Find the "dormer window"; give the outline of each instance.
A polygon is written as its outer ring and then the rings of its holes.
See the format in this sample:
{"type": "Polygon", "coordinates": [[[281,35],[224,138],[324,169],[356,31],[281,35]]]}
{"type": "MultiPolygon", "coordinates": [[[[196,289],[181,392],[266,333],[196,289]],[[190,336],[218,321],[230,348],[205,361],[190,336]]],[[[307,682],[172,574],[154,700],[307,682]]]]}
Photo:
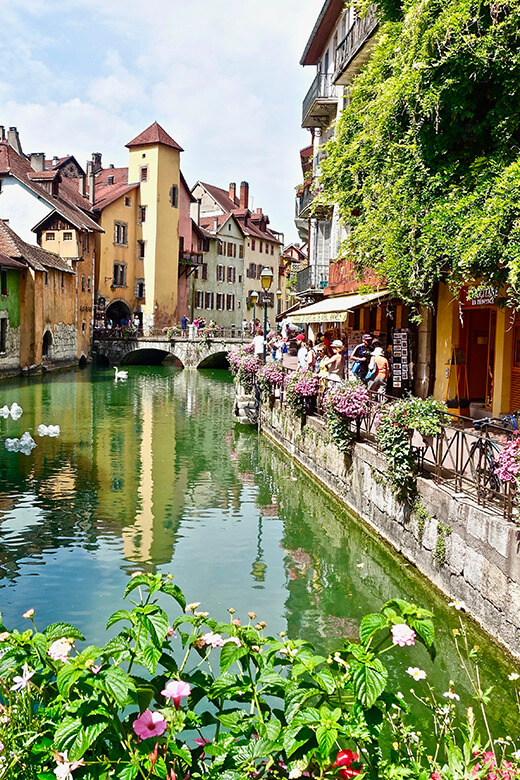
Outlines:
{"type": "Polygon", "coordinates": [[[54,241],[55,239],[55,233],[53,232],[46,232],[45,237],[46,241],[54,241]]]}
{"type": "Polygon", "coordinates": [[[72,241],[73,236],[71,231],[65,231],[63,234],[63,240],[66,241],[72,241]]]}

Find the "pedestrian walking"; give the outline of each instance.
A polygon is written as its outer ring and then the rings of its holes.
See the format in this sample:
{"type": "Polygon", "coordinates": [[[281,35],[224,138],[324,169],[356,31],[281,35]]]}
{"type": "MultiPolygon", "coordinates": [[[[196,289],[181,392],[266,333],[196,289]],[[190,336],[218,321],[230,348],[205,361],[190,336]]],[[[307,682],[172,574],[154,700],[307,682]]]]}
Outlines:
{"type": "Polygon", "coordinates": [[[368,371],[368,365],[370,361],[372,350],[371,344],[372,342],[372,338],[370,334],[365,334],[362,339],[362,343],[356,346],[349,358],[351,364],[350,369],[350,374],[352,379],[356,379],[364,381],[368,371]]]}
{"type": "Polygon", "coordinates": [[[320,365],[326,367],[328,374],[328,380],[336,382],[341,382],[344,377],[344,367],[345,363],[344,352],[344,343],[338,339],[331,342],[332,356],[323,359],[320,365]]]}
{"type": "Polygon", "coordinates": [[[188,327],[189,321],[188,317],[184,316],[181,319],[181,335],[183,338],[187,338],[187,329],[188,327]]]}
{"type": "Polygon", "coordinates": [[[368,371],[366,377],[368,384],[369,391],[373,394],[378,396],[380,401],[386,393],[387,381],[390,375],[390,369],[389,362],[385,356],[382,348],[378,346],[373,350],[370,361],[368,365],[368,371]]]}

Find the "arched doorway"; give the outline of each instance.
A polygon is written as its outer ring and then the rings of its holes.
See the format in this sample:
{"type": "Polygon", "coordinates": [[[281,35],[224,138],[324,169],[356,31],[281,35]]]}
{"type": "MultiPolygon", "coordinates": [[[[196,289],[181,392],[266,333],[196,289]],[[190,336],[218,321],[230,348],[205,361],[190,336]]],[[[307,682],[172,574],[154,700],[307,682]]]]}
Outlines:
{"type": "Polygon", "coordinates": [[[106,321],[108,326],[111,321],[112,323],[112,327],[117,327],[123,324],[127,324],[132,322],[132,313],[128,304],[121,300],[115,300],[106,308],[106,321]]]}
{"type": "Polygon", "coordinates": [[[52,334],[50,330],[46,330],[44,334],[42,344],[42,360],[49,359],[52,355],[52,334]]]}

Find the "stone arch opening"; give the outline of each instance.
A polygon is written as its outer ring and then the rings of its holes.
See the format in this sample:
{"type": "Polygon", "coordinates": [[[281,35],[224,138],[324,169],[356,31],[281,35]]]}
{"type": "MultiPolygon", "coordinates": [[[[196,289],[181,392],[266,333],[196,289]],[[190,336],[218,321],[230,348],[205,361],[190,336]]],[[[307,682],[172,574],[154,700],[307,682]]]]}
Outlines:
{"type": "Polygon", "coordinates": [[[229,364],[226,351],[222,351],[214,354],[210,355],[205,358],[197,365],[197,369],[229,369],[229,364]]]}
{"type": "Polygon", "coordinates": [[[130,307],[124,300],[115,300],[109,304],[106,310],[106,321],[108,326],[111,321],[113,327],[119,326],[125,324],[132,323],[132,312],[130,307]]]}
{"type": "Polygon", "coordinates": [[[165,350],[150,348],[144,348],[131,351],[126,354],[121,361],[121,365],[172,365],[178,368],[184,368],[183,364],[176,356],[165,350]]]}
{"type": "Polygon", "coordinates": [[[52,346],[53,342],[51,330],[46,330],[43,336],[42,347],[42,355],[43,361],[52,357],[52,346]]]}
{"type": "Polygon", "coordinates": [[[108,357],[106,355],[98,353],[95,357],[96,362],[96,366],[97,365],[101,367],[109,367],[110,365],[110,361],[108,357]]]}
{"type": "Polygon", "coordinates": [[[82,353],[79,360],[79,364],[78,364],[80,368],[85,368],[87,365],[87,357],[82,353]]]}

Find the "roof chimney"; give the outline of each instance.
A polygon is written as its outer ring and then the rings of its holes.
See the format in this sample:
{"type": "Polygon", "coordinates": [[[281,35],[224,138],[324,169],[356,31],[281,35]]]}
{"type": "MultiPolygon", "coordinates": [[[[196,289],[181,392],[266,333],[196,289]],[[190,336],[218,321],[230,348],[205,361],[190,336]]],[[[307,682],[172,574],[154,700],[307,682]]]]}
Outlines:
{"type": "Polygon", "coordinates": [[[214,232],[217,232],[218,230],[218,217],[214,217],[214,232]]]}
{"type": "Polygon", "coordinates": [[[9,144],[19,155],[23,155],[22,148],[20,143],[19,134],[16,127],[10,127],[7,136],[7,140],[9,144]]]}
{"type": "Polygon", "coordinates": [[[109,176],[108,177],[108,182],[107,180],[108,185],[113,185],[114,183],[114,177],[115,176],[111,175],[109,176]]]}
{"type": "Polygon", "coordinates": [[[92,153],[92,157],[93,169],[94,174],[98,172],[98,171],[102,169],[102,154],[100,153],[94,152],[96,153],[92,153]]]}
{"type": "Polygon", "coordinates": [[[241,209],[248,209],[249,201],[249,186],[246,181],[242,181],[240,187],[240,202],[239,204],[241,209]]]}
{"type": "Polygon", "coordinates": [[[82,196],[82,197],[87,198],[87,181],[86,176],[87,175],[83,174],[79,176],[79,191],[82,196]]]}
{"type": "Polygon", "coordinates": [[[93,168],[93,162],[88,160],[86,166],[88,183],[89,199],[90,204],[94,206],[95,200],[95,176],[93,168]]]}
{"type": "Polygon", "coordinates": [[[59,160],[58,156],[54,155],[52,159],[52,166],[54,167],[58,165],[59,160]]]}
{"type": "Polygon", "coordinates": [[[45,153],[30,153],[30,163],[34,171],[40,172],[45,170],[45,153]]]}
{"type": "Polygon", "coordinates": [[[233,182],[229,184],[229,198],[235,203],[237,203],[236,194],[236,184],[237,183],[233,182]]]}
{"type": "Polygon", "coordinates": [[[0,125],[0,141],[5,141],[5,126],[0,125]]]}
{"type": "Polygon", "coordinates": [[[110,169],[114,169],[114,164],[110,164],[109,167],[110,169]]]}

